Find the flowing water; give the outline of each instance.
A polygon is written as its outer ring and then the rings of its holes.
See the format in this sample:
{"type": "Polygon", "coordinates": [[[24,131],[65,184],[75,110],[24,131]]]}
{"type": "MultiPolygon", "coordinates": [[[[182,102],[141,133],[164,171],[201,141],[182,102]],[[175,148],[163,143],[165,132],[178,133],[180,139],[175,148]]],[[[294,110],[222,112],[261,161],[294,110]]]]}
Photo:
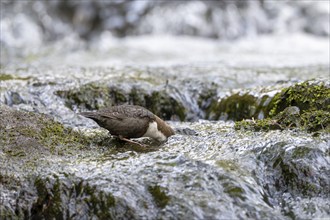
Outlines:
{"type": "MultiPolygon", "coordinates": [[[[26,2],[1,2],[1,29],[0,116],[7,114],[6,105],[23,112],[42,113],[69,127],[95,139],[91,144],[77,149],[75,140],[70,143],[40,146],[48,152],[36,150],[33,157],[25,150],[35,146],[29,142],[18,142],[17,146],[25,146],[21,151],[8,150],[7,136],[1,136],[0,155],[0,218],[29,217],[41,218],[104,219],[325,219],[330,218],[330,135],[326,132],[315,134],[297,129],[281,131],[257,132],[245,130],[235,131],[233,121],[226,120],[230,116],[207,111],[212,102],[219,102],[234,94],[249,94],[261,99],[266,93],[271,98],[283,88],[311,79],[329,85],[330,72],[329,67],[330,51],[327,4],[319,0],[317,4],[293,2],[276,4],[265,1],[262,7],[254,1],[244,4],[225,4],[215,8],[216,2],[205,4],[199,1],[192,1],[186,5],[158,4],[150,2],[138,4],[119,3],[109,15],[109,7],[68,2],[66,9],[74,11],[76,23],[66,23],[59,18],[66,15],[60,3],[26,2]],[[128,144],[119,143],[109,138],[107,132],[88,119],[78,116],[77,112],[125,103],[147,105],[175,128],[191,128],[199,135],[193,136],[176,134],[163,144],[143,140],[150,146],[144,149],[128,144]],[[116,22],[108,23],[106,19],[99,23],[101,27],[87,25],[99,13],[106,17],[110,16],[116,22]],[[133,8],[129,16],[121,14],[123,8],[133,8]],[[178,14],[178,20],[174,21],[169,14],[174,9],[178,14]],[[108,27],[109,31],[101,31],[102,27],[108,27]],[[244,16],[248,18],[245,24],[242,20],[244,16]],[[264,36],[258,33],[273,33],[264,36]],[[168,19],[160,19],[159,14],[168,19]],[[217,19],[222,20],[221,26],[217,19]]],[[[13,128],[9,125],[0,125],[4,133],[13,128]]],[[[258,117],[263,118],[265,113],[260,113],[258,117]]]]}

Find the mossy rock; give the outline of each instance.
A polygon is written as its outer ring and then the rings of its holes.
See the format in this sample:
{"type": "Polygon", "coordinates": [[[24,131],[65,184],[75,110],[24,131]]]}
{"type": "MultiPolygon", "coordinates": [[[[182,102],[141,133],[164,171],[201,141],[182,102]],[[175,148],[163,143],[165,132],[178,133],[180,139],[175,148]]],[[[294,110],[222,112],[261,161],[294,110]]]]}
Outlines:
{"type": "Polygon", "coordinates": [[[272,118],[268,118],[260,120],[246,120],[235,122],[235,129],[238,130],[242,129],[256,131],[282,130],[289,129],[298,129],[303,130],[309,132],[313,132],[322,131],[330,133],[330,113],[322,110],[314,111],[306,111],[302,114],[288,114],[288,110],[293,107],[289,107],[272,118]]]}
{"type": "Polygon", "coordinates": [[[227,115],[226,119],[229,120],[233,120],[238,121],[247,118],[251,118],[253,114],[254,109],[256,105],[256,98],[253,96],[249,94],[240,95],[238,94],[234,94],[229,97],[229,98],[221,100],[221,101],[218,106],[218,112],[223,113],[221,114],[225,113],[227,115]]]}
{"type": "Polygon", "coordinates": [[[154,186],[149,186],[148,189],[149,192],[152,196],[157,207],[161,208],[165,208],[169,202],[170,200],[170,198],[164,191],[160,186],[156,185],[154,186]]]}
{"type": "Polygon", "coordinates": [[[301,115],[302,121],[302,127],[309,132],[324,131],[328,133],[330,133],[330,112],[321,110],[316,110],[318,111],[306,111],[301,115]]]}
{"type": "Polygon", "coordinates": [[[64,154],[69,152],[74,149],[78,149],[83,148],[86,144],[87,146],[92,142],[87,138],[78,132],[74,131],[70,128],[66,128],[60,123],[55,121],[48,116],[42,114],[38,114],[30,112],[26,112],[15,110],[5,106],[0,106],[0,145],[2,146],[1,150],[8,156],[13,157],[19,157],[28,158],[36,156],[56,154],[64,154]]]}
{"type": "Polygon", "coordinates": [[[53,218],[57,219],[61,219],[64,215],[63,211],[61,207],[61,185],[59,180],[57,177],[51,184],[49,178],[46,178],[46,181],[41,178],[36,178],[34,182],[34,185],[36,189],[37,193],[37,200],[36,202],[32,204],[31,211],[31,217],[37,219],[43,219],[41,218],[49,219],[53,218]]]}
{"type": "Polygon", "coordinates": [[[235,129],[238,130],[242,130],[240,129],[247,130],[258,131],[262,131],[277,130],[282,129],[282,125],[278,124],[276,120],[271,119],[267,118],[268,119],[256,120],[244,120],[235,122],[235,129]]]}
{"type": "Polygon", "coordinates": [[[21,77],[15,76],[10,74],[0,73],[0,81],[15,80],[28,80],[33,78],[31,77],[21,77]]]}
{"type": "Polygon", "coordinates": [[[276,115],[281,112],[287,107],[292,106],[296,106],[303,112],[308,110],[312,111],[313,110],[322,110],[330,112],[330,88],[323,83],[315,83],[312,81],[308,81],[296,84],[293,86],[284,89],[274,97],[272,101],[269,106],[269,114],[271,117],[276,115]]]}
{"type": "MultiPolygon", "coordinates": [[[[330,184],[327,177],[328,173],[328,169],[319,169],[317,165],[323,164],[323,158],[327,157],[325,152],[313,146],[307,145],[302,145],[288,144],[284,142],[279,142],[264,148],[258,154],[257,159],[263,163],[263,168],[264,176],[259,180],[267,182],[267,193],[290,193],[297,196],[305,197],[309,197],[317,195],[322,195],[326,197],[329,195],[329,190],[330,184]],[[318,169],[319,175],[314,175],[315,169],[318,169]],[[315,166],[311,166],[312,163],[315,166]]],[[[269,196],[273,198],[273,195],[269,196]]]]}
{"type": "Polygon", "coordinates": [[[118,87],[105,85],[106,84],[89,83],[75,89],[66,91],[57,91],[55,94],[65,99],[65,105],[73,110],[77,108],[91,110],[100,109],[102,108],[126,103],[128,99],[127,98],[125,92],[118,87]]]}
{"type": "Polygon", "coordinates": [[[157,90],[149,91],[134,85],[128,89],[124,90],[115,85],[110,85],[91,83],[75,89],[66,91],[57,91],[55,94],[65,99],[66,106],[73,110],[77,109],[86,110],[96,110],[116,105],[128,104],[139,105],[145,107],[160,117],[165,120],[179,120],[184,121],[186,117],[186,110],[182,103],[172,97],[164,90],[156,91],[157,90]]]}
{"type": "Polygon", "coordinates": [[[12,75],[6,74],[0,74],[0,81],[12,80],[15,79],[12,75]]]}
{"type": "Polygon", "coordinates": [[[0,161],[4,162],[3,166],[0,170],[0,185],[3,186],[1,193],[14,191],[19,193],[11,194],[5,198],[5,204],[0,207],[0,216],[5,219],[70,219],[74,218],[83,219],[87,217],[98,219],[113,219],[117,212],[129,219],[133,218],[133,211],[122,201],[117,202],[116,198],[109,193],[99,188],[91,182],[83,180],[79,177],[75,177],[72,172],[66,174],[66,169],[62,170],[64,164],[78,161],[77,156],[81,158],[91,155],[102,155],[102,146],[98,146],[93,137],[88,137],[81,133],[66,127],[55,121],[47,115],[21,111],[16,110],[7,106],[0,106],[0,161]]]}
{"type": "Polygon", "coordinates": [[[74,218],[74,216],[93,216],[99,219],[114,219],[115,212],[114,208],[116,203],[116,198],[109,193],[105,193],[102,191],[98,191],[96,187],[78,180],[74,181],[67,179],[61,179],[57,176],[43,178],[36,177],[34,184],[37,194],[37,200],[32,205],[30,210],[21,210],[22,212],[35,219],[55,219],[74,218]],[[76,207],[80,207],[80,212],[67,205],[68,200],[75,204],[76,207]]]}
{"type": "Polygon", "coordinates": [[[306,82],[297,84],[288,88],[283,89],[280,93],[276,94],[267,109],[269,117],[261,120],[246,120],[235,123],[235,129],[245,129],[257,131],[263,130],[264,131],[278,129],[282,130],[287,129],[296,128],[310,132],[323,131],[330,132],[330,88],[324,85],[324,83],[313,83],[308,81],[306,82]]]}
{"type": "Polygon", "coordinates": [[[128,102],[131,104],[142,106],[146,106],[146,96],[147,92],[146,90],[136,86],[133,86],[130,91],[128,95],[128,102]]]}
{"type": "Polygon", "coordinates": [[[206,111],[206,119],[219,120],[219,119],[223,120],[227,120],[240,121],[246,119],[259,118],[259,115],[264,115],[266,107],[265,108],[264,103],[269,99],[269,95],[265,95],[260,98],[255,96],[248,93],[242,94],[237,93],[224,98],[220,102],[214,100],[206,111]]]}
{"type": "Polygon", "coordinates": [[[166,120],[177,120],[184,121],[186,117],[186,111],[184,106],[180,102],[176,100],[167,93],[164,91],[153,91],[150,95],[146,95],[145,98],[146,105],[143,107],[145,107],[155,114],[162,118],[166,120]]]}

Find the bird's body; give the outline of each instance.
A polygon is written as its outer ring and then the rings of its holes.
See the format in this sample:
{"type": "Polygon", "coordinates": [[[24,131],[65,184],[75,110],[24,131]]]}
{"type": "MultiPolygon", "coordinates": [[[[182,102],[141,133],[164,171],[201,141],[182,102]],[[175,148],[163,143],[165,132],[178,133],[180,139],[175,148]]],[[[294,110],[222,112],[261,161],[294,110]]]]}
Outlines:
{"type": "Polygon", "coordinates": [[[132,138],[149,137],[155,139],[159,141],[165,141],[169,136],[174,135],[174,130],[167,124],[161,119],[148,110],[140,106],[132,105],[121,105],[107,108],[94,112],[85,112],[79,113],[83,116],[94,120],[100,126],[108,130],[111,135],[117,136],[122,139],[126,140],[132,138]]]}

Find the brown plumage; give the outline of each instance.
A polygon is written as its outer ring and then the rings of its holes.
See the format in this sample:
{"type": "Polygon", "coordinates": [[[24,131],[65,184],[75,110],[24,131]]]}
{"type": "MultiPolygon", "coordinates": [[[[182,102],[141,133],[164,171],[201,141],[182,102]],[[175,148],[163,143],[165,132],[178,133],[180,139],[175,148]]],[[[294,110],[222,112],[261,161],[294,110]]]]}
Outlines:
{"type": "Polygon", "coordinates": [[[165,141],[169,136],[174,135],[174,130],[170,126],[157,116],[148,110],[143,107],[134,105],[121,105],[107,108],[94,112],[85,112],[79,113],[83,116],[94,120],[100,126],[108,130],[111,135],[117,136],[123,140],[133,142],[128,140],[129,138],[150,137],[159,141],[165,141]]]}

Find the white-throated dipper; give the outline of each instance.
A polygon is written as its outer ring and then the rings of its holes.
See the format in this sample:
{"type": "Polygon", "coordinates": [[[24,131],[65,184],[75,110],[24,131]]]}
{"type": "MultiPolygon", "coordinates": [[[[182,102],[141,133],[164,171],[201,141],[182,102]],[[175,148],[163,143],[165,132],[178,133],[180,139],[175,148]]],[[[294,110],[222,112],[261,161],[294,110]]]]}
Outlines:
{"type": "Polygon", "coordinates": [[[107,108],[94,112],[81,112],[80,114],[85,117],[92,119],[100,126],[108,130],[111,135],[118,136],[122,140],[136,144],[143,145],[128,139],[132,138],[149,137],[157,140],[161,142],[166,141],[168,137],[175,134],[174,130],[165,122],[157,116],[148,110],[143,107],[135,105],[121,105],[107,108]]]}

